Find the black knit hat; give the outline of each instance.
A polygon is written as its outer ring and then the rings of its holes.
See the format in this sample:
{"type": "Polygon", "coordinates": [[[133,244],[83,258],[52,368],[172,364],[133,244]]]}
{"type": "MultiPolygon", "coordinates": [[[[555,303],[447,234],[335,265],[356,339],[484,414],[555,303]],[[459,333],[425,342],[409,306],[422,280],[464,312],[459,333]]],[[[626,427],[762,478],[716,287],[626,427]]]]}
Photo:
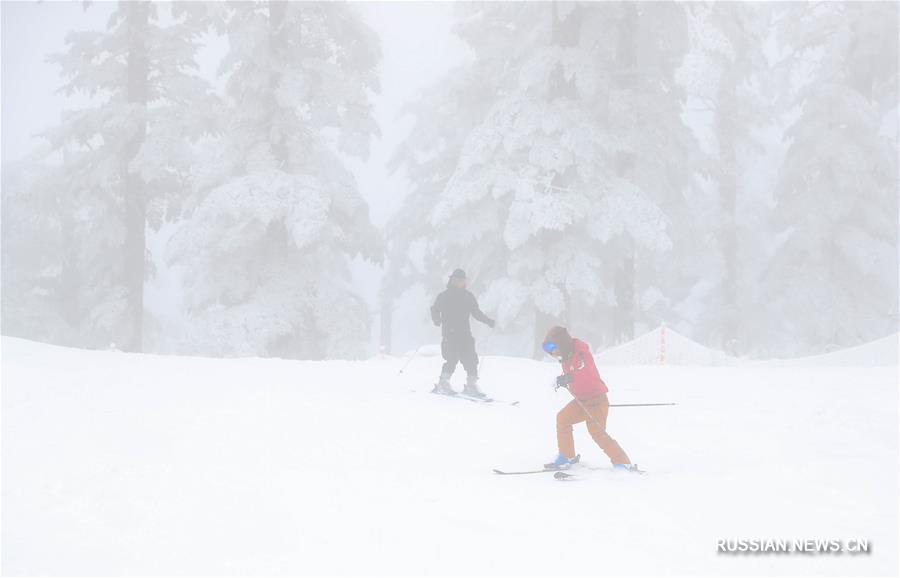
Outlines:
{"type": "Polygon", "coordinates": [[[454,270],[450,277],[450,279],[460,278],[462,279],[466,279],[466,274],[464,270],[458,268],[458,269],[454,270]]]}

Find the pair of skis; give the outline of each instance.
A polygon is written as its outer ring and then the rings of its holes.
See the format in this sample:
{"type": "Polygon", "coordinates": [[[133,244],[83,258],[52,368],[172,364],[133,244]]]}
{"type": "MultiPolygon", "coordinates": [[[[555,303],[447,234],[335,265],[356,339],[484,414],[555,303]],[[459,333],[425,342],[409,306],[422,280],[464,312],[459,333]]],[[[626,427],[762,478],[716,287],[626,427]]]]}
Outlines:
{"type": "MultiPolygon", "coordinates": [[[[584,475],[576,470],[573,474],[565,471],[556,471],[554,474],[554,479],[561,481],[571,481],[585,478],[584,475]]],[[[635,463],[632,467],[623,473],[645,475],[647,471],[639,469],[635,463]]],[[[595,468],[587,468],[587,472],[598,471],[604,471],[612,473],[619,473],[615,468],[601,467],[595,468]]]]}
{"type": "MultiPolygon", "coordinates": [[[[505,471],[497,469],[492,470],[494,473],[500,475],[523,475],[547,473],[553,472],[555,480],[567,481],[574,480],[584,477],[578,473],[578,469],[565,471],[556,469],[546,469],[515,471],[505,471]]],[[[613,472],[613,468],[601,467],[586,467],[580,468],[582,472],[601,471],[608,471],[613,472]]],[[[636,464],[626,473],[646,474],[645,470],[640,470],[636,464]]],[[[580,458],[579,455],[576,460],[580,458]]]]}
{"type": "Polygon", "coordinates": [[[431,391],[430,393],[447,397],[452,398],[460,399],[476,403],[497,404],[518,405],[518,401],[509,402],[492,399],[494,398],[472,396],[461,392],[456,392],[455,394],[445,393],[438,391],[431,391]]]}
{"type": "MultiPolygon", "coordinates": [[[[543,469],[518,471],[504,471],[497,469],[493,469],[493,473],[500,475],[522,475],[555,472],[561,472],[561,470],[554,468],[553,469],[544,467],[543,469]]],[[[580,464],[580,454],[578,454],[571,460],[571,464],[580,464]]]]}

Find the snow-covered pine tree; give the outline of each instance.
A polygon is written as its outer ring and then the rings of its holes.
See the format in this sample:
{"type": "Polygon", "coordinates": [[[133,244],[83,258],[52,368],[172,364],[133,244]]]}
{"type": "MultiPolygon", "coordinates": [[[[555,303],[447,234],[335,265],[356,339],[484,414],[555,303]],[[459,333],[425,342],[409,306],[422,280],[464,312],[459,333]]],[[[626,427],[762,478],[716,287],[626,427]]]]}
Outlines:
{"type": "Polygon", "coordinates": [[[683,118],[686,94],[676,75],[690,46],[686,6],[675,3],[657,4],[622,3],[604,21],[613,23],[618,34],[613,58],[615,72],[610,87],[612,98],[630,104],[610,121],[627,144],[616,153],[615,170],[618,178],[636,184],[665,215],[668,223],[666,233],[672,244],[667,250],[637,242],[630,233],[624,233],[608,242],[606,263],[614,265],[607,275],[613,282],[614,303],[607,305],[601,303],[587,309],[577,317],[589,320],[594,326],[607,327],[612,319],[611,332],[602,335],[606,343],[634,338],[636,329],[643,332],[657,327],[661,322],[678,318],[670,306],[678,271],[675,256],[681,247],[696,236],[696,216],[686,198],[692,189],[691,177],[702,157],[699,144],[683,118]]]}
{"type": "MultiPolygon", "coordinates": [[[[583,314],[601,304],[615,302],[613,267],[623,264],[628,243],[633,242],[637,251],[651,253],[669,250],[668,220],[658,202],[687,180],[685,165],[680,163],[693,141],[678,117],[679,97],[673,83],[664,82],[676,69],[687,44],[678,37],[684,30],[661,34],[667,26],[648,28],[635,60],[646,62],[651,80],[632,87],[616,79],[646,70],[620,66],[621,37],[636,31],[618,28],[631,8],[620,4],[519,3],[480,5],[466,12],[458,31],[475,51],[477,61],[492,63],[497,87],[481,122],[467,137],[454,171],[441,198],[431,212],[429,250],[443,266],[431,276],[440,278],[451,262],[461,263],[490,285],[484,296],[484,306],[496,311],[501,325],[534,331],[537,339],[553,320],[573,322],[582,334],[592,334],[583,314]],[[628,178],[621,176],[621,153],[645,156],[647,161],[628,178]]],[[[671,24],[668,7],[657,15],[671,24]]]]}
{"type": "Polygon", "coordinates": [[[54,173],[41,163],[41,155],[37,154],[16,163],[4,163],[0,190],[2,207],[0,231],[2,235],[0,266],[3,334],[56,344],[73,345],[79,343],[64,316],[67,310],[63,297],[67,294],[62,283],[62,260],[65,249],[60,222],[61,210],[57,203],[69,201],[67,197],[58,194],[56,183],[47,182],[54,173]]]}
{"type": "Polygon", "coordinates": [[[671,323],[704,343],[733,352],[747,349],[759,331],[761,314],[756,287],[761,265],[766,256],[764,219],[769,203],[766,179],[771,177],[758,168],[763,157],[777,155],[771,148],[776,120],[767,89],[771,80],[764,51],[778,6],[761,3],[697,3],[688,5],[692,48],[679,72],[693,106],[700,107],[711,126],[710,155],[691,162],[701,180],[684,203],[695,218],[676,221],[689,223],[690,231],[677,245],[671,262],[660,264],[671,277],[673,309],[684,314],[670,316],[671,323]]]}
{"type": "Polygon", "coordinates": [[[896,126],[898,99],[898,5],[894,3],[825,3],[794,5],[778,32],[789,51],[786,57],[799,88],[790,95],[796,115],[787,132],[788,148],[776,188],[777,202],[771,221],[783,239],[765,277],[767,296],[784,322],[779,333],[784,351],[795,354],[819,351],[829,346],[850,346],[897,331],[898,265],[898,144],[896,126]]]}
{"type": "Polygon", "coordinates": [[[377,261],[381,255],[381,241],[352,175],[342,163],[341,154],[366,157],[370,137],[378,133],[367,92],[378,90],[379,41],[350,4],[344,3],[248,2],[229,4],[227,31],[230,48],[219,69],[226,76],[227,106],[219,120],[221,137],[207,148],[194,176],[195,200],[183,225],[170,242],[169,261],[184,267],[185,305],[195,330],[183,346],[187,351],[219,355],[255,355],[300,358],[350,357],[360,355],[369,336],[368,308],[349,284],[348,261],[358,254],[377,261]]]}
{"type": "Polygon", "coordinates": [[[157,4],[146,2],[122,2],[114,9],[104,32],[80,32],[67,35],[68,50],[47,59],[60,66],[66,94],[81,93],[95,98],[97,105],[64,113],[61,125],[47,132],[53,156],[61,156],[62,162],[47,181],[58,196],[66,197],[57,204],[65,254],[60,270],[66,295],[66,314],[84,346],[105,346],[112,342],[127,350],[141,351],[143,328],[143,289],[147,268],[145,230],[161,220],[148,218],[148,207],[181,191],[177,169],[190,163],[189,155],[184,154],[184,139],[190,138],[205,106],[206,85],[194,74],[193,58],[197,48],[197,38],[207,24],[206,18],[197,18],[198,6],[172,5],[168,25],[162,24],[157,4]]]}

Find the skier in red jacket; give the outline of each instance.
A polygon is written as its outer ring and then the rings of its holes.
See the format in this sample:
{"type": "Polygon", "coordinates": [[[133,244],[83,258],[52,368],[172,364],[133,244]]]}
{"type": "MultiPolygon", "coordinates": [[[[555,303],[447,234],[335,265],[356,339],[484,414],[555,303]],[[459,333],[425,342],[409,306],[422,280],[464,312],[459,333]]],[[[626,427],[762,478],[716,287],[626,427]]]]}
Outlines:
{"type": "Polygon", "coordinates": [[[557,437],[559,453],[556,460],[544,466],[548,469],[565,469],[575,462],[576,457],[573,434],[573,425],[585,421],[591,437],[606,454],[616,469],[633,470],[630,460],[619,444],[606,431],[606,423],[609,410],[608,389],[599,374],[588,344],[578,339],[572,338],[564,327],[556,326],[549,330],[543,344],[544,351],[559,360],[564,373],[557,378],[557,387],[566,387],[575,398],[557,413],[557,437]]]}

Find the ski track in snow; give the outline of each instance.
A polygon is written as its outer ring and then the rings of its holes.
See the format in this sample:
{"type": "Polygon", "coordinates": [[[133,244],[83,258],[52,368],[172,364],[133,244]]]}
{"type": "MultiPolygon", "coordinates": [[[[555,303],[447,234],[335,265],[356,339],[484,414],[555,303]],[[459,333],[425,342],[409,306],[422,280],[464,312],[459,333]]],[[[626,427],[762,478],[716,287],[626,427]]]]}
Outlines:
{"type": "MultiPolygon", "coordinates": [[[[608,429],[648,476],[595,471],[575,483],[558,483],[551,475],[497,476],[491,469],[532,469],[555,456],[555,414],[569,396],[550,387],[557,365],[496,356],[482,359],[482,386],[491,396],[520,405],[474,404],[426,394],[440,369],[439,358],[418,358],[398,375],[405,358],[312,362],[271,359],[215,359],[142,355],[69,349],[4,337],[2,341],[2,572],[7,575],[252,574],[357,574],[406,575],[467,574],[892,575],[898,570],[898,368],[780,368],[600,367],[613,403],[678,402],[676,407],[612,408],[608,429]],[[866,538],[874,545],[871,555],[716,555],[716,538],[866,538]]],[[[576,426],[576,447],[588,465],[605,465],[606,459],[581,426],[576,426]]],[[[453,381],[460,390],[464,374],[460,368],[453,381]]]]}

